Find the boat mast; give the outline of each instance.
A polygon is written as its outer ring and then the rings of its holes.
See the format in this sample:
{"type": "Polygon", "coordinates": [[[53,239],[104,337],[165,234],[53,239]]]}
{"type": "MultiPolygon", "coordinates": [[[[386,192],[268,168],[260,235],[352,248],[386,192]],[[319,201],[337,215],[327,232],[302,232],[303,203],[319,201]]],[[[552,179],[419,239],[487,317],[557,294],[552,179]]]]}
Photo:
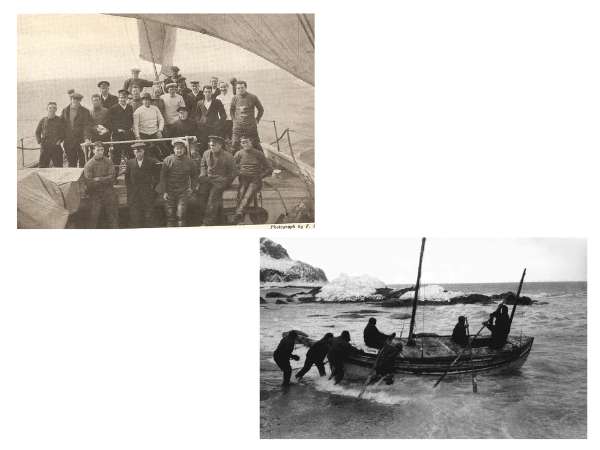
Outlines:
{"type": "Polygon", "coordinates": [[[512,309],[511,314],[509,321],[509,332],[511,327],[513,319],[519,299],[526,272],[526,268],[524,268],[516,296],[515,302],[512,309]]]}
{"type": "Polygon", "coordinates": [[[159,81],[159,75],[157,70],[154,56],[150,39],[149,34],[147,27],[146,22],[143,18],[142,20],[142,24],[143,23],[149,50],[151,55],[153,66],[155,77],[155,81],[159,81]]]}
{"type": "Polygon", "coordinates": [[[418,270],[417,279],[415,287],[415,292],[413,300],[412,309],[411,320],[408,338],[407,341],[407,345],[415,345],[414,334],[414,328],[415,322],[418,297],[420,287],[420,283],[422,264],[423,257],[426,238],[422,238],[418,270]]]}

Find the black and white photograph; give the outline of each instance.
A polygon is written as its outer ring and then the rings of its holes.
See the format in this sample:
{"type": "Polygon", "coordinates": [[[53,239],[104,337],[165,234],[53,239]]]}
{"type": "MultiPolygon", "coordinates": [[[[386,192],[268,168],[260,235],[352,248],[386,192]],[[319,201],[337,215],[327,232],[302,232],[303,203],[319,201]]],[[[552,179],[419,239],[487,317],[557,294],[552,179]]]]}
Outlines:
{"type": "Polygon", "coordinates": [[[293,223],[314,224],[314,14],[48,14],[18,16],[17,228],[119,228],[250,225],[293,223]]]}
{"type": "Polygon", "coordinates": [[[587,293],[586,240],[579,239],[347,239],[260,238],[260,436],[264,438],[586,438],[587,431],[587,293]]]}

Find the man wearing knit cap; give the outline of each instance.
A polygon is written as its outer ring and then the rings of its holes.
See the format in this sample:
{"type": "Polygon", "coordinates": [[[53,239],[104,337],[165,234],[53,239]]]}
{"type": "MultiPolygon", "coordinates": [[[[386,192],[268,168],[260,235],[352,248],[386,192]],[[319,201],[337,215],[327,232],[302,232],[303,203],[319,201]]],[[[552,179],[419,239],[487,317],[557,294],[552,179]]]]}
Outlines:
{"type": "Polygon", "coordinates": [[[100,90],[100,97],[101,103],[103,107],[108,109],[118,103],[118,97],[113,95],[109,92],[110,83],[104,80],[99,82],[97,86],[100,90]]]}
{"type": "Polygon", "coordinates": [[[116,193],[113,186],[113,181],[115,177],[115,172],[113,164],[111,160],[104,156],[104,148],[103,143],[98,141],[94,143],[94,155],[86,164],[84,168],[84,177],[90,202],[89,222],[87,227],[95,229],[98,225],[98,219],[103,209],[106,217],[108,228],[118,228],[118,201],[116,193]]]}
{"type": "Polygon", "coordinates": [[[223,149],[224,139],[218,135],[209,136],[209,149],[205,151],[202,157],[199,181],[198,195],[204,214],[203,225],[218,225],[222,218],[223,198],[223,193],[231,184],[237,174],[231,154],[223,149]]]}
{"type": "Polygon", "coordinates": [[[145,87],[153,87],[153,82],[145,79],[139,78],[140,68],[132,68],[131,71],[132,77],[125,80],[122,90],[126,91],[131,92],[131,86],[136,83],[142,89],[145,87]]]}
{"type": "Polygon", "coordinates": [[[69,167],[83,167],[85,160],[84,154],[80,144],[84,142],[91,142],[90,130],[90,126],[92,122],[89,110],[81,105],[82,95],[78,93],[73,93],[71,99],[71,104],[62,110],[61,117],[65,125],[65,137],[63,145],[67,158],[69,167]]]}
{"type": "Polygon", "coordinates": [[[185,140],[176,138],[172,142],[174,154],[168,156],[164,159],[160,176],[160,182],[157,190],[162,193],[165,201],[165,209],[168,227],[179,226],[185,226],[186,212],[189,199],[196,186],[197,180],[197,175],[196,168],[191,160],[186,154],[187,146],[185,140]]]}

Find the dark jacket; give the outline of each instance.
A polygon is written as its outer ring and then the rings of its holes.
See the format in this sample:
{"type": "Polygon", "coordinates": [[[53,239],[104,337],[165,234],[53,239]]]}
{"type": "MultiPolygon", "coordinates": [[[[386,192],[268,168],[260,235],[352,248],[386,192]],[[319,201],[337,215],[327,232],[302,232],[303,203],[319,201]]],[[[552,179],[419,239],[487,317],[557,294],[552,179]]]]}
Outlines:
{"type": "Polygon", "coordinates": [[[79,106],[77,113],[74,119],[73,126],[71,125],[70,106],[67,106],[62,110],[61,117],[65,125],[65,145],[71,145],[80,143],[87,139],[91,139],[90,130],[90,125],[92,122],[91,116],[89,110],[83,106],[79,106]]]}
{"type": "Polygon", "coordinates": [[[213,99],[209,108],[207,110],[202,99],[198,102],[196,108],[196,119],[200,125],[214,130],[221,128],[227,117],[224,107],[220,100],[216,99],[213,99]]]}
{"type": "Polygon", "coordinates": [[[372,348],[381,349],[384,345],[386,341],[389,336],[380,332],[374,324],[368,324],[365,328],[363,333],[364,341],[367,346],[372,348]]]}
{"type": "Polygon", "coordinates": [[[108,109],[109,109],[113,106],[118,103],[118,97],[109,93],[106,99],[103,98],[101,94],[100,95],[100,99],[102,106],[108,109]]]}
{"type": "Polygon", "coordinates": [[[127,131],[131,130],[133,123],[133,110],[130,104],[125,107],[126,108],[122,108],[120,104],[116,104],[109,109],[108,121],[110,130],[114,133],[114,132],[118,132],[119,129],[127,131]]]}
{"type": "Polygon", "coordinates": [[[45,145],[57,145],[58,142],[64,140],[65,134],[65,124],[63,118],[56,116],[51,119],[47,117],[42,118],[38,124],[35,132],[37,143],[45,145]]]}
{"type": "Polygon", "coordinates": [[[330,347],[331,341],[324,337],[313,344],[309,349],[306,356],[306,360],[316,362],[322,362],[326,356],[328,352],[330,347]]]}
{"type": "Polygon", "coordinates": [[[130,78],[124,81],[123,89],[128,91],[129,92],[132,85],[137,84],[140,88],[141,91],[144,87],[152,87],[154,83],[151,81],[144,79],[140,78],[134,79],[135,78],[130,78]]]}
{"type": "Polygon", "coordinates": [[[137,160],[134,158],[127,160],[125,175],[125,183],[127,187],[127,200],[129,204],[140,196],[154,196],[154,186],[158,183],[160,172],[160,165],[159,161],[145,154],[141,167],[138,164],[137,160]]]}
{"type": "Polygon", "coordinates": [[[198,137],[198,127],[196,122],[189,118],[186,121],[178,120],[171,125],[170,133],[170,137],[175,137],[194,136],[198,137]]]}
{"type": "Polygon", "coordinates": [[[462,324],[461,323],[457,323],[454,328],[453,331],[451,340],[463,347],[467,345],[468,339],[466,331],[466,327],[462,324]]]}
{"type": "Polygon", "coordinates": [[[360,350],[353,346],[341,336],[332,338],[331,345],[327,353],[327,356],[332,366],[343,364],[347,357],[353,354],[361,352],[360,350]]]}
{"type": "Polygon", "coordinates": [[[288,334],[282,338],[280,342],[273,355],[275,360],[278,361],[278,360],[285,361],[291,359],[293,353],[295,342],[295,338],[288,334]]]}

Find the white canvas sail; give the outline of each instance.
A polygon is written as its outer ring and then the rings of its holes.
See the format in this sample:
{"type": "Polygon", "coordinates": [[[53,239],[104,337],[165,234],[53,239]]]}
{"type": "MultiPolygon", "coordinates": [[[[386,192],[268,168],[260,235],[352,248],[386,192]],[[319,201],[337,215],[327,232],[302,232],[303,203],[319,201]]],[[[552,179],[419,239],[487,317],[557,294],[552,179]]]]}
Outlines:
{"type": "Polygon", "coordinates": [[[166,75],[170,75],[169,68],[173,63],[173,55],[175,50],[176,40],[176,28],[156,22],[143,20],[138,20],[138,34],[140,49],[140,58],[162,66],[160,72],[166,75]]]}

